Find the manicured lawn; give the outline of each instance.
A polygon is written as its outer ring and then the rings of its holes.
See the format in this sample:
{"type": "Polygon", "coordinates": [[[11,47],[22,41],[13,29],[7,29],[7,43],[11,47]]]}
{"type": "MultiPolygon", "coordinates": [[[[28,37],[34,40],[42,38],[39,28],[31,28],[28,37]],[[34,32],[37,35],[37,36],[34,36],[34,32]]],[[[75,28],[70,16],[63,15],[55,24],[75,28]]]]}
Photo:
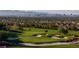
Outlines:
{"type": "MultiPolygon", "coordinates": [[[[45,36],[38,38],[39,37],[34,37],[31,35],[36,34],[40,34],[45,33],[45,30],[47,29],[44,29],[32,28],[30,31],[26,29],[19,37],[22,38],[20,40],[24,41],[22,42],[34,43],[47,42],[59,41],[57,40],[59,39],[55,39],[49,38],[45,35],[45,36]]],[[[53,34],[58,32],[55,30],[48,30],[48,34],[53,34]]]]}
{"type": "Polygon", "coordinates": [[[22,31],[24,32],[19,35],[20,40],[24,42],[25,43],[41,43],[50,42],[54,42],[62,40],[63,39],[56,39],[50,38],[45,35],[39,38],[37,37],[33,37],[32,35],[36,34],[40,34],[45,33],[45,30],[48,30],[47,34],[51,34],[58,35],[58,34],[63,35],[68,37],[72,37],[69,35],[74,35],[72,34],[76,35],[74,34],[79,35],[79,31],[68,31],[70,32],[66,35],[59,33],[58,30],[49,29],[45,29],[33,28],[26,28],[25,31],[22,31]]]}

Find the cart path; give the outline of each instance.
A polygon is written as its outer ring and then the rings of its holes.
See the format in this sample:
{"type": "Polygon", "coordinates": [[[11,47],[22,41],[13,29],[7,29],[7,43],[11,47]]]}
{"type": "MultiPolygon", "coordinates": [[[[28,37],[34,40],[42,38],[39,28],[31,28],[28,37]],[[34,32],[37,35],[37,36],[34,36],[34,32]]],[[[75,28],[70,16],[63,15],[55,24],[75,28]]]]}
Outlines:
{"type": "Polygon", "coordinates": [[[44,46],[57,45],[67,45],[72,44],[79,43],[79,41],[75,41],[77,42],[61,42],[51,43],[47,43],[39,44],[27,43],[19,43],[20,45],[29,46],[44,46]]]}

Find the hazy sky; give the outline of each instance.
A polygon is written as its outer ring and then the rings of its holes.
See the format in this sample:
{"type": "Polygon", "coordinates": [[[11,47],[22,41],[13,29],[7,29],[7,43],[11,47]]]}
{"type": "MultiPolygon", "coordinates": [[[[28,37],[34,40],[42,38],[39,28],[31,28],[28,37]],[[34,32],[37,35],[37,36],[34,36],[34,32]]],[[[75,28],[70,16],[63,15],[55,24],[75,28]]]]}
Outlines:
{"type": "MultiPolygon", "coordinates": [[[[72,14],[79,14],[79,10],[35,10],[35,11],[37,11],[37,12],[45,12],[45,13],[70,14],[72,13],[72,14]]],[[[33,10],[34,11],[34,10],[33,10]]]]}

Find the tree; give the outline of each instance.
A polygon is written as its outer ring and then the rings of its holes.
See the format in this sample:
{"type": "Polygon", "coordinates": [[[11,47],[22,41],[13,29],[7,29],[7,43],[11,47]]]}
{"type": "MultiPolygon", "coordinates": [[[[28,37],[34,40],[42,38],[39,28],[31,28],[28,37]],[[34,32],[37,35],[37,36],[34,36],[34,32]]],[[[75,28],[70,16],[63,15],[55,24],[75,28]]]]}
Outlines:
{"type": "Polygon", "coordinates": [[[6,27],[5,23],[1,22],[0,23],[0,29],[3,30],[1,29],[6,29],[6,27]]]}
{"type": "Polygon", "coordinates": [[[64,28],[60,28],[59,32],[64,34],[68,34],[68,29],[64,28]]]}
{"type": "Polygon", "coordinates": [[[1,31],[0,34],[0,41],[7,41],[8,37],[8,33],[5,31],[1,31]]]}
{"type": "Polygon", "coordinates": [[[49,30],[45,30],[45,33],[49,32],[47,31],[49,30]]]}

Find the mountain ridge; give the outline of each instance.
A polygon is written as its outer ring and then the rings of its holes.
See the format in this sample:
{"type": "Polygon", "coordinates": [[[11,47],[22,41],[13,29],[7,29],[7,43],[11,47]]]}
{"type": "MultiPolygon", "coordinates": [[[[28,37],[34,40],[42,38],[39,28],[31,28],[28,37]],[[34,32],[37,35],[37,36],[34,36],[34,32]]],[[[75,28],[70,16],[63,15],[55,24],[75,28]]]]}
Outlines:
{"type": "Polygon", "coordinates": [[[14,10],[0,10],[0,16],[14,16],[19,17],[17,16],[26,17],[70,17],[79,16],[79,15],[71,15],[59,14],[54,14],[56,13],[53,14],[40,12],[30,11],[26,11],[14,10]]]}

